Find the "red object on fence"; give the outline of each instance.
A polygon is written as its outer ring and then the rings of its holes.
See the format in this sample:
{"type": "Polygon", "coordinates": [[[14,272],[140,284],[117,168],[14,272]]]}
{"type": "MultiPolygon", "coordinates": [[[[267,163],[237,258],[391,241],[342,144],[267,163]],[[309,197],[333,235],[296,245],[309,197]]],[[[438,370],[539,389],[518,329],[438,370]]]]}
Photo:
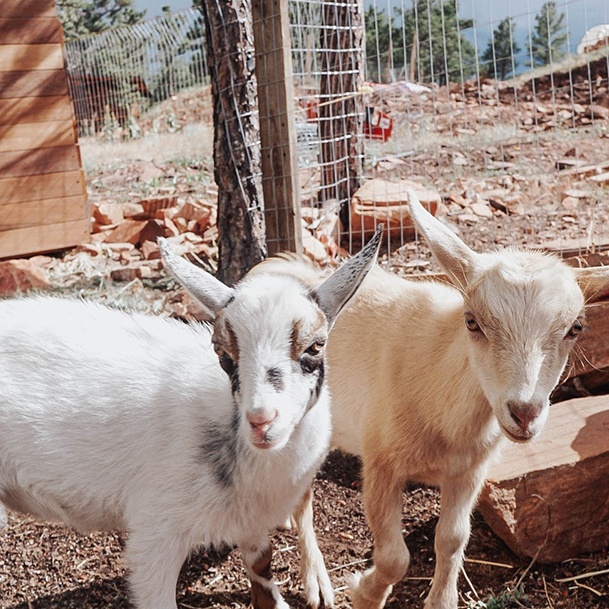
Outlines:
{"type": "Polygon", "coordinates": [[[317,122],[319,118],[319,113],[318,104],[317,100],[306,100],[306,110],[307,122],[317,122]]]}
{"type": "Polygon", "coordinates": [[[393,127],[393,119],[386,113],[378,109],[371,107],[366,107],[365,118],[363,128],[364,136],[370,139],[375,139],[385,141],[387,141],[391,135],[393,127]]]}
{"type": "MultiPolygon", "coordinates": [[[[366,107],[363,128],[363,133],[366,138],[387,141],[391,135],[394,121],[388,114],[378,109],[371,107],[366,107]]],[[[307,100],[305,103],[307,122],[317,122],[319,119],[319,109],[317,100],[307,100]]]]}

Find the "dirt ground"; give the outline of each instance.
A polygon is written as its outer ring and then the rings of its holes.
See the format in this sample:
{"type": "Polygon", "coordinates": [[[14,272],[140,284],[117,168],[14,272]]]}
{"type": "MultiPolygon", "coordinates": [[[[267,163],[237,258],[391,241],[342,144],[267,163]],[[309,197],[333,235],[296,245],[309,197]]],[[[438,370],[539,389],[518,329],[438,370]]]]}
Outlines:
{"type": "MultiPolygon", "coordinates": [[[[0,606],[4,609],[128,609],[125,569],[120,554],[124,538],[117,534],[78,535],[63,528],[12,515],[8,529],[0,533],[0,606]]],[[[606,574],[573,582],[560,582],[556,580],[609,568],[607,552],[575,557],[558,565],[542,566],[517,558],[492,533],[478,514],[474,514],[472,535],[468,546],[464,572],[459,579],[460,607],[471,609],[495,609],[525,607],[532,609],[599,609],[609,606],[609,582],[606,574]]],[[[371,541],[362,510],[358,459],[333,452],[315,482],[316,531],[336,592],[336,606],[340,609],[351,607],[344,588],[344,574],[369,566],[371,541]]],[[[249,585],[237,550],[224,549],[220,551],[201,550],[190,558],[183,567],[178,587],[178,607],[186,609],[196,608],[239,609],[249,606],[249,585]]],[[[392,609],[421,609],[430,585],[434,567],[433,537],[439,510],[439,494],[430,488],[411,487],[404,493],[403,532],[412,554],[412,564],[406,578],[396,586],[387,604],[392,609]]],[[[274,534],[274,572],[288,603],[296,609],[305,609],[298,576],[298,550],[294,532],[288,531],[274,534]]]]}
{"type": "MultiPolygon", "coordinates": [[[[417,150],[405,163],[389,166],[378,163],[373,170],[384,178],[390,173],[421,176],[441,190],[446,207],[445,218],[469,245],[479,250],[506,245],[538,245],[547,241],[577,239],[594,234],[601,240],[609,228],[609,204],[600,187],[572,179],[552,178],[554,161],[575,148],[577,158],[590,163],[609,158],[609,141],[603,129],[589,127],[566,139],[540,137],[528,145],[521,141],[467,152],[467,165],[454,165],[458,144],[430,158],[426,150],[417,150]],[[478,217],[449,194],[473,200],[498,187],[517,195],[524,209],[508,214],[495,209],[490,218],[478,217]],[[505,159],[513,148],[519,160],[518,170],[476,172],[495,153],[505,159]],[[565,206],[561,193],[568,188],[586,192],[565,206]],[[526,173],[526,155],[538,172],[526,173]],[[445,161],[453,168],[447,175],[445,161]]],[[[128,609],[125,570],[120,553],[125,538],[119,534],[78,535],[66,529],[11,514],[8,527],[0,531],[0,609],[128,609]]],[[[465,569],[459,580],[461,608],[598,609],[609,607],[609,574],[600,572],[609,570],[607,551],[575,557],[556,565],[541,565],[517,557],[492,533],[479,514],[475,513],[465,569]],[[592,574],[584,579],[559,581],[584,574],[592,574]]],[[[115,144],[84,143],[83,154],[91,201],[133,202],[153,192],[175,189],[190,196],[210,198],[214,191],[209,157],[192,150],[193,138],[209,143],[209,130],[190,132],[187,150],[168,152],[167,140],[156,138],[149,148],[128,144],[122,157],[115,144]]],[[[343,584],[345,574],[368,567],[372,546],[361,504],[359,461],[354,458],[332,453],[315,482],[316,524],[320,545],[336,589],[337,608],[344,609],[351,605],[343,584]]],[[[165,277],[125,284],[108,280],[105,265],[112,260],[89,259],[86,251],[50,256],[47,266],[57,292],[74,294],[155,313],[170,314],[182,297],[165,277]]],[[[229,549],[197,551],[184,565],[178,587],[179,608],[237,609],[248,606],[249,589],[238,551],[229,549]]],[[[396,586],[386,606],[393,609],[422,608],[434,570],[433,538],[439,510],[439,495],[435,489],[415,487],[404,490],[403,533],[413,555],[409,576],[396,586]]],[[[298,549],[293,531],[275,533],[274,573],[289,604],[297,609],[304,608],[298,573],[298,549]]],[[[437,270],[425,246],[409,242],[397,248],[384,262],[401,274],[437,270]]]]}

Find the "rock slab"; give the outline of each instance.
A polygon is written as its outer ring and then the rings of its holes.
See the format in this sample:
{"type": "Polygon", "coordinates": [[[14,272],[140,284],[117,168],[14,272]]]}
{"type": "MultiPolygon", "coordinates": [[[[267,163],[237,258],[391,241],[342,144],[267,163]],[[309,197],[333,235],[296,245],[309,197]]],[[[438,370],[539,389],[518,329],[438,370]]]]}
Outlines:
{"type": "Polygon", "coordinates": [[[504,447],[498,462],[491,469],[479,501],[478,508],[491,528],[517,555],[536,559],[542,563],[554,563],[579,555],[609,547],[609,396],[604,395],[566,401],[551,406],[548,422],[539,439],[527,444],[510,444],[504,447]]]}

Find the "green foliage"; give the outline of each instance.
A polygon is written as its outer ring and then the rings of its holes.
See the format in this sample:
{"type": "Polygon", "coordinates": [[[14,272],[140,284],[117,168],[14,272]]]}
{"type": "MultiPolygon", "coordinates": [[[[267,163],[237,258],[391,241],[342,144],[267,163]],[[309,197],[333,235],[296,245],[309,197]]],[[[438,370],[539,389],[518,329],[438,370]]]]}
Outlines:
{"type": "Polygon", "coordinates": [[[474,75],[475,65],[475,50],[472,44],[463,36],[462,31],[473,26],[473,20],[458,19],[456,0],[416,0],[411,9],[405,10],[396,9],[393,16],[388,15],[382,10],[378,11],[373,6],[367,10],[365,17],[367,66],[369,78],[376,80],[388,80],[387,69],[408,69],[406,63],[412,55],[414,49],[416,58],[414,78],[420,81],[444,83],[464,80],[474,75]]]}
{"type": "Polygon", "coordinates": [[[497,596],[491,596],[483,605],[485,609],[516,609],[523,606],[523,602],[526,602],[527,598],[523,591],[522,587],[518,587],[511,591],[507,591],[502,593],[497,596]]]}
{"type": "Polygon", "coordinates": [[[405,15],[405,33],[407,41],[417,30],[418,34],[419,80],[437,82],[441,84],[464,80],[474,75],[476,59],[474,46],[462,36],[461,31],[473,27],[473,20],[457,18],[457,0],[417,0],[412,11],[405,15]]]}
{"type": "Polygon", "coordinates": [[[507,17],[502,20],[494,31],[493,36],[481,58],[484,64],[487,64],[488,73],[491,77],[503,80],[512,73],[516,66],[517,62],[515,56],[522,50],[513,38],[514,23],[512,18],[507,17]]]}
{"type": "Polygon", "coordinates": [[[161,101],[184,89],[204,82],[206,69],[203,31],[204,27],[202,13],[197,13],[193,20],[179,17],[178,13],[167,17],[165,21],[171,33],[158,39],[154,56],[159,67],[149,84],[153,101],[161,101]]]}
{"type": "MultiPolygon", "coordinates": [[[[387,15],[383,9],[377,10],[374,6],[370,6],[364,15],[367,75],[370,80],[376,81],[391,80],[388,71],[394,68],[400,68],[404,66],[403,34],[402,28],[396,26],[394,17],[387,15]]],[[[397,8],[395,14],[399,14],[397,8]]]]}
{"type": "Polygon", "coordinates": [[[558,14],[557,3],[553,0],[544,3],[535,18],[535,27],[529,43],[529,52],[531,59],[526,63],[533,67],[545,65],[555,62],[566,55],[567,49],[567,34],[565,22],[565,12],[558,14]]]}
{"type": "Polygon", "coordinates": [[[63,27],[65,38],[69,40],[81,37],[89,34],[98,33],[107,29],[117,26],[134,24],[143,19],[145,11],[140,12],[135,10],[133,6],[133,0],[56,0],[58,15],[63,27]]]}

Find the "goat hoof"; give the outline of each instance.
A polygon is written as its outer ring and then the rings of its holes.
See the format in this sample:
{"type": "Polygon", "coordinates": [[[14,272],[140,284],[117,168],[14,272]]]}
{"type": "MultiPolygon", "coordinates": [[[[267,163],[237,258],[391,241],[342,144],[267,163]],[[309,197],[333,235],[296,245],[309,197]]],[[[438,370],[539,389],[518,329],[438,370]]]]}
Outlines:
{"type": "Polygon", "coordinates": [[[332,609],[334,606],[334,590],[331,582],[324,569],[324,574],[317,574],[305,579],[303,584],[305,597],[309,606],[313,609],[318,609],[321,600],[325,609],[332,609]]]}
{"type": "Polygon", "coordinates": [[[424,604],[424,609],[458,609],[458,595],[456,589],[446,588],[442,589],[437,592],[432,588],[424,604]]]}
{"type": "Polygon", "coordinates": [[[451,599],[437,599],[439,598],[434,599],[428,598],[424,605],[424,609],[458,609],[458,600],[456,595],[451,595],[451,599]]]}
{"type": "Polygon", "coordinates": [[[364,574],[358,572],[347,576],[346,581],[353,607],[353,609],[383,609],[387,599],[392,589],[390,585],[380,599],[372,599],[366,596],[363,590],[368,571],[364,574]]]}

